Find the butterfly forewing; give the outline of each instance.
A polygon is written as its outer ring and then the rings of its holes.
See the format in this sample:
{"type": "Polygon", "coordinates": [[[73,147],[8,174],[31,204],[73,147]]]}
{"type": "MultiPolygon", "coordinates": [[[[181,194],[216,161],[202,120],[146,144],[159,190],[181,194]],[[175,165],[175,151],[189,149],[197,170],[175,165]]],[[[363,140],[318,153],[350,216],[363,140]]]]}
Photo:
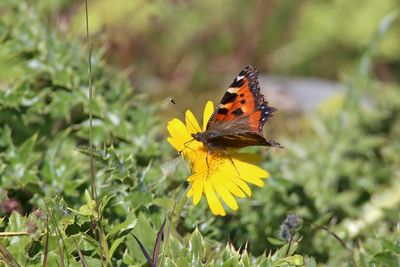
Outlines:
{"type": "Polygon", "coordinates": [[[268,106],[268,104],[263,95],[261,94],[258,79],[258,71],[250,66],[246,66],[235,78],[221,100],[214,113],[208,122],[207,129],[218,127],[226,123],[244,119],[247,120],[247,130],[261,133],[264,125],[268,118],[272,116],[273,112],[277,109],[268,106]]]}

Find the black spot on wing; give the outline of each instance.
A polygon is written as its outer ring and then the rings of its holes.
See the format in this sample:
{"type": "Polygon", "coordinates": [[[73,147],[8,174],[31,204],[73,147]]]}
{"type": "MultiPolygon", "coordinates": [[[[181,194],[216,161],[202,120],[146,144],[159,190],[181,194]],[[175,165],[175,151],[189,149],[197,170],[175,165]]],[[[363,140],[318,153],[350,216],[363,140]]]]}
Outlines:
{"type": "Polygon", "coordinates": [[[221,104],[224,104],[222,105],[233,102],[237,97],[237,94],[235,93],[226,92],[221,100],[221,104]]]}
{"type": "Polygon", "coordinates": [[[239,116],[243,114],[243,112],[241,108],[237,108],[237,109],[231,112],[233,114],[237,116],[239,116]]]}
{"type": "Polygon", "coordinates": [[[235,78],[230,86],[230,88],[238,88],[242,86],[243,86],[244,83],[243,78],[239,80],[236,78],[235,78]]]}
{"type": "Polygon", "coordinates": [[[240,72],[239,76],[244,76],[247,78],[249,87],[252,93],[254,94],[258,94],[260,90],[259,86],[258,77],[258,71],[254,68],[252,66],[248,65],[240,72]]]}
{"type": "Polygon", "coordinates": [[[219,114],[225,115],[228,114],[228,109],[224,108],[219,108],[217,111],[218,115],[219,114]]]}
{"type": "Polygon", "coordinates": [[[246,99],[245,101],[244,99],[240,101],[241,104],[245,104],[246,103],[246,99]]]}
{"type": "Polygon", "coordinates": [[[248,83],[250,90],[252,93],[255,100],[255,109],[260,111],[261,115],[259,123],[259,131],[261,132],[263,129],[264,125],[267,121],[273,114],[276,110],[275,108],[269,106],[267,101],[266,101],[264,96],[260,91],[260,87],[258,79],[258,72],[256,69],[249,65],[244,68],[242,72],[244,72],[244,76],[248,79],[249,83],[248,83]]]}

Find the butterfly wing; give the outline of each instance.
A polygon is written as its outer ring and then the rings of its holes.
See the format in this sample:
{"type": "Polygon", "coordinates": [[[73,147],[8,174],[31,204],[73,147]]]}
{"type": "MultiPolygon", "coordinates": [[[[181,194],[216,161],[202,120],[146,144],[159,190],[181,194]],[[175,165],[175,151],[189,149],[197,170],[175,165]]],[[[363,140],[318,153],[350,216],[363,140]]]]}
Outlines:
{"type": "Polygon", "coordinates": [[[273,147],[284,148],[280,144],[272,140],[266,140],[262,135],[252,132],[244,132],[246,133],[241,133],[229,135],[219,135],[209,139],[209,143],[210,142],[219,146],[219,147],[223,147],[240,148],[248,146],[269,146],[273,147]]]}
{"type": "Polygon", "coordinates": [[[272,116],[276,109],[269,106],[264,96],[260,92],[260,88],[258,80],[258,71],[250,66],[246,66],[235,78],[211,117],[208,122],[206,130],[211,133],[208,142],[223,147],[241,147],[258,145],[263,146],[280,146],[277,142],[266,140],[262,134],[263,128],[267,120],[272,116]]]}

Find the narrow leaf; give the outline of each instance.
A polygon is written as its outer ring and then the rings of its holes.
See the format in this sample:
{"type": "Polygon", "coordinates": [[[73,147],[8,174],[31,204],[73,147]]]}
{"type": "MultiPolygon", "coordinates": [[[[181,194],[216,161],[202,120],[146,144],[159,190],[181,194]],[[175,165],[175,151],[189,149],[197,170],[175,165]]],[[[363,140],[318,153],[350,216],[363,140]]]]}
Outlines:
{"type": "Polygon", "coordinates": [[[110,258],[112,258],[114,253],[121,243],[124,241],[125,237],[125,236],[118,238],[113,242],[109,251],[110,258]]]}
{"type": "Polygon", "coordinates": [[[49,231],[48,216],[46,216],[46,222],[45,220],[46,228],[46,232],[45,245],[43,255],[43,260],[42,265],[43,267],[47,267],[48,248],[49,246],[49,231]]]}
{"type": "Polygon", "coordinates": [[[11,253],[0,243],[0,253],[3,257],[4,259],[7,264],[13,267],[20,266],[11,253]]]}
{"type": "Polygon", "coordinates": [[[134,237],[138,244],[149,265],[152,267],[156,267],[156,266],[153,261],[152,259],[143,245],[138,239],[135,235],[131,235],[134,237]]]}
{"type": "Polygon", "coordinates": [[[74,238],[72,236],[72,239],[75,245],[75,247],[77,251],[82,264],[84,267],[88,267],[88,265],[86,261],[84,256],[81,251],[78,244],[74,238]]]}
{"type": "Polygon", "coordinates": [[[153,251],[153,256],[152,254],[153,261],[155,266],[157,266],[158,261],[158,257],[161,245],[161,243],[164,239],[164,231],[166,220],[165,218],[157,234],[157,236],[155,244],[153,251]]]}

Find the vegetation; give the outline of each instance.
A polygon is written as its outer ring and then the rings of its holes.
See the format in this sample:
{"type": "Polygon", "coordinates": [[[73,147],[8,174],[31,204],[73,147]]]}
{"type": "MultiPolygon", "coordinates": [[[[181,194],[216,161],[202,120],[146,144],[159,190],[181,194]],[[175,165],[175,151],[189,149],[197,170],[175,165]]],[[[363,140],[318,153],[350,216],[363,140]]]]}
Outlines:
{"type": "MultiPolygon", "coordinates": [[[[263,156],[262,168],[272,174],[263,188],[255,188],[251,199],[239,200],[239,210],[224,217],[214,217],[203,200],[196,208],[186,200],[188,169],[163,137],[166,123],[160,115],[159,102],[150,99],[147,92],[134,90],[127,75],[109,66],[112,56],[96,48],[91,58],[93,73],[93,133],[95,182],[97,202],[91,193],[89,154],[89,85],[86,43],[84,39],[64,34],[50,24],[53,5],[14,0],[0,2],[0,160],[0,264],[12,266],[139,266],[145,265],[168,266],[397,266],[400,261],[400,182],[400,88],[398,75],[385,82],[376,75],[376,65],[394,74],[400,60],[387,47],[400,47],[398,37],[392,37],[392,29],[400,24],[396,13],[387,13],[370,34],[366,44],[347,39],[350,47],[362,48],[362,53],[345,57],[346,48],[328,56],[338,66],[344,66],[349,71],[341,75],[345,91],[326,102],[314,114],[301,118],[299,135],[275,138],[285,145],[285,150],[254,150],[263,156]],[[349,61],[341,65],[342,56],[349,61]]],[[[161,65],[155,60],[146,62],[146,54],[142,54],[140,75],[149,80],[177,62],[161,65]]],[[[213,47],[203,47],[207,56],[235,51],[221,38],[213,47]]],[[[286,69],[281,73],[295,73],[297,68],[302,68],[304,72],[332,78],[333,74],[317,68],[303,68],[307,62],[286,69]]],[[[312,13],[307,19],[323,20],[319,11],[329,9],[322,3],[313,3],[302,9],[312,13]]],[[[348,34],[335,29],[335,33],[318,45],[313,58],[324,54],[325,41],[348,34]]],[[[287,12],[300,6],[289,7],[290,1],[280,1],[276,11],[287,12]]],[[[153,43],[166,37],[159,28],[158,36],[145,35],[153,43]]],[[[171,44],[166,51],[172,59],[180,48],[171,44]]],[[[378,10],[392,9],[392,1],[386,1],[378,10]]],[[[64,9],[73,8],[76,2],[62,1],[64,9]]],[[[267,35],[262,37],[254,55],[262,54],[262,42],[267,35]]],[[[202,17],[208,9],[196,9],[194,13],[202,17]]],[[[194,59],[196,70],[207,68],[194,59]]],[[[294,53],[289,48],[278,51],[294,53]]],[[[311,30],[309,34],[314,37],[319,35],[311,30]]],[[[79,12],[72,22],[81,18],[79,12]]],[[[208,77],[205,72],[196,77],[208,77]]],[[[168,4],[167,12],[175,7],[168,4]]],[[[205,0],[203,8],[211,4],[205,0]]],[[[194,58],[199,51],[195,46],[194,58]]],[[[93,8],[94,18],[98,9],[93,8]]],[[[220,19],[229,17],[227,12],[220,19]]]]}

